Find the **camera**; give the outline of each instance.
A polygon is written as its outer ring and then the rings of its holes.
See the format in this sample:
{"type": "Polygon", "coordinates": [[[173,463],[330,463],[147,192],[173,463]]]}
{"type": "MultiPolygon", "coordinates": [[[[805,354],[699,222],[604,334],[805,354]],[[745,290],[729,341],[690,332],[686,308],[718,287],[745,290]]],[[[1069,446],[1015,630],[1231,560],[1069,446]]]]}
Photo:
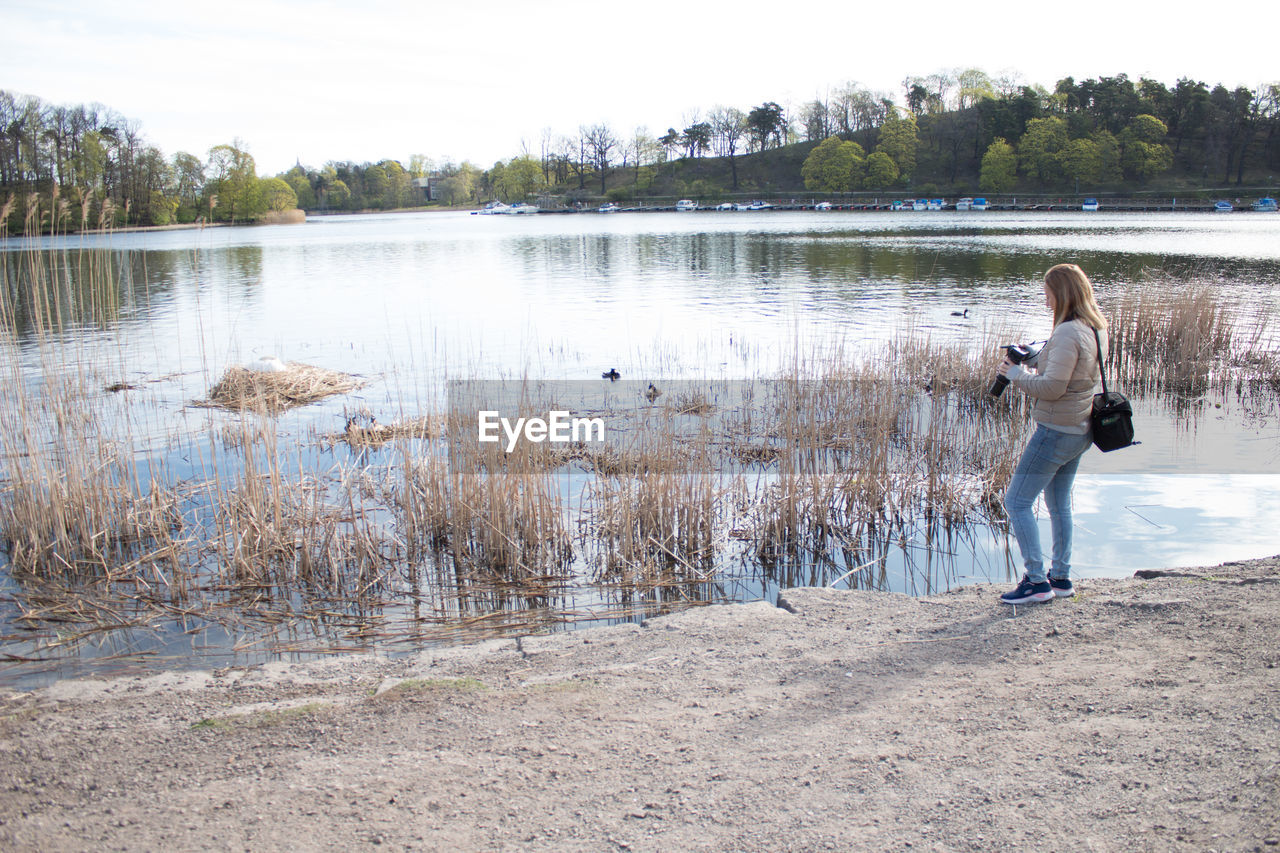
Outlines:
{"type": "MultiPolygon", "coordinates": [[[[1008,360],[1015,364],[1021,365],[1025,362],[1035,358],[1040,352],[1040,348],[1034,348],[1030,345],[1015,344],[1013,345],[1004,345],[1000,348],[1006,351],[1008,360]]],[[[1009,379],[1003,375],[997,375],[990,389],[990,395],[999,397],[1009,383],[1009,379]]]]}

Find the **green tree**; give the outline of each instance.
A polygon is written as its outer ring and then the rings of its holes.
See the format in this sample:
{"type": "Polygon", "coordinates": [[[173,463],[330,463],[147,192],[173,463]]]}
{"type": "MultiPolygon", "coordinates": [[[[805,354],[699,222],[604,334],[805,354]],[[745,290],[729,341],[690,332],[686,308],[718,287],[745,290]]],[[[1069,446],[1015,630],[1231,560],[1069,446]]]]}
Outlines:
{"type": "Polygon", "coordinates": [[[1143,114],[1135,117],[1121,133],[1122,165],[1125,172],[1142,182],[1169,169],[1173,161],[1172,150],[1163,141],[1167,135],[1167,126],[1154,116],[1143,114]]]}
{"type": "Polygon", "coordinates": [[[206,186],[206,195],[217,195],[218,201],[215,210],[215,217],[233,222],[248,220],[260,213],[263,209],[254,159],[243,147],[241,141],[237,140],[232,144],[223,144],[211,148],[206,172],[209,180],[206,186]]]}
{"type": "Polygon", "coordinates": [[[829,192],[848,192],[860,186],[865,165],[865,151],[858,143],[841,141],[838,137],[832,135],[815,147],[802,165],[802,174],[806,188],[829,192]]]}
{"type": "Polygon", "coordinates": [[[274,177],[260,180],[260,191],[264,207],[269,211],[282,212],[298,208],[298,199],[294,189],[283,179],[274,177]]]}
{"type": "Polygon", "coordinates": [[[980,172],[980,186],[983,191],[993,194],[1002,194],[1012,189],[1016,180],[1017,156],[1012,146],[1002,137],[996,137],[988,147],[982,158],[980,172]]]}
{"type": "Polygon", "coordinates": [[[897,165],[889,155],[881,151],[875,151],[866,158],[866,175],[864,183],[869,188],[879,189],[886,188],[898,180],[899,172],[897,165]]]}
{"type": "Polygon", "coordinates": [[[1099,160],[1097,180],[1103,183],[1114,183],[1123,180],[1120,163],[1121,153],[1119,141],[1113,134],[1105,130],[1097,130],[1089,138],[1096,146],[1099,160]]]}
{"type": "Polygon", "coordinates": [[[767,102],[750,110],[747,116],[747,125],[750,139],[756,150],[762,151],[774,144],[781,146],[787,127],[782,106],[774,102],[767,102]]]}
{"type": "Polygon", "coordinates": [[[342,179],[334,178],[326,186],[324,197],[324,203],[327,208],[334,209],[343,209],[351,197],[351,193],[347,184],[342,179]]]}
{"type": "Polygon", "coordinates": [[[1060,155],[1068,143],[1067,124],[1065,120],[1056,116],[1029,120],[1018,147],[1019,164],[1025,174],[1036,179],[1043,185],[1054,184],[1061,180],[1063,174],[1060,155]]]}
{"type": "Polygon", "coordinates": [[[530,197],[542,182],[542,170],[540,164],[533,158],[528,155],[514,158],[504,164],[499,162],[489,174],[494,190],[500,199],[510,202],[522,201],[530,197]]]}
{"type": "Polygon", "coordinates": [[[297,165],[284,174],[283,179],[295,193],[297,207],[306,210],[314,209],[317,205],[317,197],[310,177],[301,166],[297,165]]]}
{"type": "Polygon", "coordinates": [[[1059,157],[1065,177],[1074,181],[1077,192],[1082,181],[1086,186],[1097,182],[1101,169],[1101,161],[1097,144],[1089,139],[1075,139],[1070,141],[1059,157]]]}
{"type": "Polygon", "coordinates": [[[886,154],[895,162],[902,177],[910,178],[915,170],[918,145],[918,128],[915,118],[909,116],[905,118],[894,118],[887,121],[880,128],[879,140],[875,150],[886,154]]]}

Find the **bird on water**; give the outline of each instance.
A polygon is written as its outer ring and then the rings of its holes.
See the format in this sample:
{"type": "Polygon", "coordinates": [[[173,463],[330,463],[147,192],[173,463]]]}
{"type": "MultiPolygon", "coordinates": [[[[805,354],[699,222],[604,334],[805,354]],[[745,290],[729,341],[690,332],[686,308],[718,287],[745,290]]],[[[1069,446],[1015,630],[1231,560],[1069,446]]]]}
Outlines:
{"type": "Polygon", "coordinates": [[[621,378],[621,374],[612,367],[609,371],[602,373],[602,378],[608,379],[611,381],[615,381],[621,378]]]}
{"type": "Polygon", "coordinates": [[[967,308],[962,312],[957,312],[955,311],[951,312],[951,316],[956,317],[960,317],[967,318],[968,310],[967,308]]]}

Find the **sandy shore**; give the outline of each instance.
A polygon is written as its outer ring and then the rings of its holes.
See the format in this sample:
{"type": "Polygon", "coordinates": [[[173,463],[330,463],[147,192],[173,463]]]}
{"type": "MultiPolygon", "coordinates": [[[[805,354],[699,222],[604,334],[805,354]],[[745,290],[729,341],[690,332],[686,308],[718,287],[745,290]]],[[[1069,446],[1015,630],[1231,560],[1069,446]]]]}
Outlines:
{"type": "Polygon", "coordinates": [[[782,609],[759,603],[704,608],[634,626],[579,631],[396,659],[361,657],[102,681],[67,681],[29,693],[0,693],[0,850],[144,849],[645,850],[1280,850],[1280,621],[1280,557],[1136,579],[1083,581],[1075,598],[1013,610],[996,602],[1000,588],[979,585],[920,600],[894,594],[805,589],[785,592],[782,609]]]}

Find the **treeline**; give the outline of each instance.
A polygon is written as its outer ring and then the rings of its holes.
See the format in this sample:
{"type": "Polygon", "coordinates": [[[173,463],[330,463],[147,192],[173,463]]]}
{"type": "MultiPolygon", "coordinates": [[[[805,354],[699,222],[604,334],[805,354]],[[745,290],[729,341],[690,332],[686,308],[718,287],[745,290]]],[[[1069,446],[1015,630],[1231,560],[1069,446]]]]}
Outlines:
{"type": "Polygon", "coordinates": [[[547,131],[516,156],[483,169],[469,163],[433,164],[424,156],[370,163],[330,162],[318,169],[300,165],[272,177],[259,177],[253,158],[240,140],[215,146],[201,156],[182,151],[168,156],[147,142],[135,122],[101,105],[60,106],[0,91],[0,197],[11,231],[207,221],[249,222],[299,207],[311,211],[350,211],[542,198],[568,203],[605,196],[615,200],[652,195],[705,197],[717,192],[821,190],[1008,191],[1089,191],[1161,186],[1193,188],[1257,180],[1272,184],[1280,164],[1280,83],[1251,90],[1182,79],[1174,85],[1122,75],[1079,81],[1067,77],[1050,90],[968,69],[905,79],[900,99],[851,83],[790,110],[771,100],[747,109],[719,106],[696,113],[657,135],[644,128],[622,133],[605,124],[582,125],[572,134],[547,131]]]}
{"type": "MultiPolygon", "coordinates": [[[[1181,79],[1172,88],[1146,77],[1135,82],[1124,75],[1081,81],[1065,78],[1052,91],[991,78],[978,69],[905,80],[905,108],[883,115],[866,107],[872,100],[855,87],[830,101],[813,101],[800,110],[805,138],[815,142],[832,138],[881,147],[885,128],[909,136],[914,123],[916,139],[894,182],[901,187],[909,180],[941,186],[971,186],[994,193],[1020,188],[1053,191],[1142,188],[1156,180],[1176,186],[1242,185],[1249,174],[1270,183],[1280,164],[1280,84],[1272,83],[1255,91],[1181,79]]],[[[868,189],[885,175],[870,173],[870,157],[864,159],[868,189]]]]}

